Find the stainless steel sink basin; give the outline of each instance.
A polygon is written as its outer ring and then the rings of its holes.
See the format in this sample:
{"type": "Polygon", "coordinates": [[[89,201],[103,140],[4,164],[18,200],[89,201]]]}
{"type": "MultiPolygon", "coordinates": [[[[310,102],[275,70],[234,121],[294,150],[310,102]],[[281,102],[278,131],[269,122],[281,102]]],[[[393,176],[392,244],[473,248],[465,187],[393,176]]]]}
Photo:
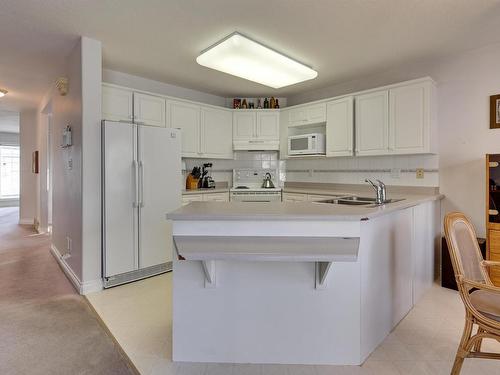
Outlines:
{"type": "Polygon", "coordinates": [[[382,205],[397,202],[405,199],[389,199],[385,201],[381,204],[375,204],[376,198],[367,197],[349,196],[347,197],[343,197],[334,199],[330,199],[316,202],[317,203],[337,204],[344,205],[352,205],[359,206],[374,207],[382,205]]]}

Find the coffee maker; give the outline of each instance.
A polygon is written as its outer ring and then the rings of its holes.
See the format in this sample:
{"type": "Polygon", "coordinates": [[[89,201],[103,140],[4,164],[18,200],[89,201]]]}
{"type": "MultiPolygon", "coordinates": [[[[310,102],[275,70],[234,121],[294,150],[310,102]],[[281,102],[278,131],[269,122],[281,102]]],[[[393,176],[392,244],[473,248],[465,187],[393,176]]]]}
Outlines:
{"type": "Polygon", "coordinates": [[[211,176],[211,173],[212,163],[204,163],[202,169],[202,175],[200,180],[199,181],[199,188],[215,188],[215,182],[211,176]]]}

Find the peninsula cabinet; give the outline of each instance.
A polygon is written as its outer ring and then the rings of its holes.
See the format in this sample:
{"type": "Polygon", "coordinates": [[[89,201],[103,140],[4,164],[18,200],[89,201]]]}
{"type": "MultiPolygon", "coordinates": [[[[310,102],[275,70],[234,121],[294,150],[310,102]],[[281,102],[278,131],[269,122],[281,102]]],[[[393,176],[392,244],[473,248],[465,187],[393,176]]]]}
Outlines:
{"type": "Polygon", "coordinates": [[[102,118],[111,121],[132,122],[143,125],[165,127],[166,125],[166,102],[165,98],[158,96],[135,92],[129,89],[107,85],[102,85],[102,118]]]}
{"type": "Polygon", "coordinates": [[[279,129],[280,125],[279,116],[279,110],[269,110],[237,110],[233,112],[233,150],[279,150],[279,129]]]}
{"type": "Polygon", "coordinates": [[[353,156],[353,149],[354,109],[354,100],[352,96],[331,101],[326,104],[327,113],[326,118],[326,156],[353,156]]]}
{"type": "Polygon", "coordinates": [[[169,101],[170,126],[181,130],[182,145],[181,148],[182,157],[210,158],[229,159],[233,159],[232,144],[232,119],[230,110],[201,106],[185,102],[169,101]]]}

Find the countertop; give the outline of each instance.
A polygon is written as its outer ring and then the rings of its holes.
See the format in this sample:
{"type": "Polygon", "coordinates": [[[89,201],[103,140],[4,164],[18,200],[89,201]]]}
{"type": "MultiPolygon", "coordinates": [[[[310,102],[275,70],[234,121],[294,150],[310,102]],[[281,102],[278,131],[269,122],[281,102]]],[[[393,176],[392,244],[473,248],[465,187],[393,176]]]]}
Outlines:
{"type": "Polygon", "coordinates": [[[368,219],[417,205],[425,202],[443,199],[443,194],[423,195],[400,195],[392,194],[389,198],[405,198],[404,200],[379,206],[355,206],[309,202],[296,202],[292,203],[282,202],[261,203],[257,202],[193,202],[166,215],[168,219],[177,220],[273,220],[279,221],[298,220],[356,221],[368,219]]]}
{"type": "Polygon", "coordinates": [[[226,193],[230,192],[228,187],[217,187],[215,188],[203,188],[192,190],[182,190],[182,195],[202,194],[213,193],[226,193]]]}

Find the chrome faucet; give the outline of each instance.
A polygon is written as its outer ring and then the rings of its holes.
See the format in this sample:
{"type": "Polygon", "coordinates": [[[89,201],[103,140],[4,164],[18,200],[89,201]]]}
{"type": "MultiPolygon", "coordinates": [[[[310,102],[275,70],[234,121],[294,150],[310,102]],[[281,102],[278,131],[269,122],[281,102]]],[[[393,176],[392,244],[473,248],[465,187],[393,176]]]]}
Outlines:
{"type": "Polygon", "coordinates": [[[370,180],[369,179],[365,179],[365,183],[366,182],[370,183],[376,192],[376,198],[375,203],[379,205],[385,203],[386,201],[386,185],[381,181],[377,179],[378,180],[376,180],[378,184],[376,184],[370,180]]]}

